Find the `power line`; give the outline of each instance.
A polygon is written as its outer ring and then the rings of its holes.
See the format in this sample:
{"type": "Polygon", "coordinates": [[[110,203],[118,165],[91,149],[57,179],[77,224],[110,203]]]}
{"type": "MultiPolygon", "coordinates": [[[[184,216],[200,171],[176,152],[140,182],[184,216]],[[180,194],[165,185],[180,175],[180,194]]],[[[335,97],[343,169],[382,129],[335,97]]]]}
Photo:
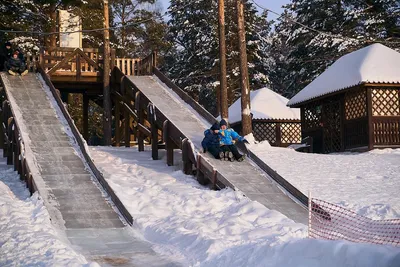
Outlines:
{"type": "MultiPolygon", "coordinates": [[[[359,39],[355,38],[342,36],[333,34],[328,32],[321,31],[314,28],[308,26],[293,19],[287,18],[290,21],[301,26],[302,27],[314,32],[316,32],[320,34],[334,38],[345,40],[350,40],[358,42],[378,42],[392,44],[400,44],[400,42],[384,41],[363,39],[359,39]]],[[[270,9],[262,6],[253,0],[250,0],[258,7],[264,10],[272,13],[278,16],[278,18],[282,17],[282,15],[277,12],[270,9]]]]}

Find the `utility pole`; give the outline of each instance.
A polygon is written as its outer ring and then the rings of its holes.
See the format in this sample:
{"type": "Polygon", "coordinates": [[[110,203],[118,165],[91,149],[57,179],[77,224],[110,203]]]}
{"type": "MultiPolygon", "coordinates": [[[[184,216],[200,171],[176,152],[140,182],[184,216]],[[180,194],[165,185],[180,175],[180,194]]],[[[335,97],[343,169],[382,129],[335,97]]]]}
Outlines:
{"type": "Polygon", "coordinates": [[[251,109],[250,104],[250,97],[249,82],[247,61],[246,42],[245,30],[244,13],[244,7],[243,0],[236,0],[237,2],[238,31],[239,43],[240,62],[240,66],[241,84],[240,82],[241,90],[241,98],[242,132],[242,136],[252,133],[251,109]]]}
{"type": "Polygon", "coordinates": [[[219,101],[219,107],[221,118],[228,121],[228,99],[226,69],[226,52],[225,29],[225,19],[224,4],[224,0],[218,0],[219,30],[219,41],[220,63],[220,86],[219,95],[217,92],[217,98],[219,101]]]}
{"type": "Polygon", "coordinates": [[[103,68],[103,133],[104,145],[108,146],[111,145],[111,125],[112,121],[111,112],[111,108],[110,85],[110,49],[109,26],[109,9],[108,0],[103,0],[104,14],[104,48],[103,59],[104,63],[103,68]]]}

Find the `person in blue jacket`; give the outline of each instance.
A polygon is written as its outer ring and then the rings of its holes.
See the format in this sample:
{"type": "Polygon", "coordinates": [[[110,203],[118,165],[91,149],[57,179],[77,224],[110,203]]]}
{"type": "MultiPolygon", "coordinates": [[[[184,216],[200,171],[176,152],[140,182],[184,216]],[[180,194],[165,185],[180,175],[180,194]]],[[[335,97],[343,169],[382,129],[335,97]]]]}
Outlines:
{"type": "Polygon", "coordinates": [[[205,136],[201,143],[203,148],[203,152],[206,153],[207,151],[211,153],[216,159],[224,159],[224,153],[220,146],[220,138],[219,133],[220,127],[218,123],[214,123],[211,127],[211,128],[206,130],[204,133],[205,136]]]}
{"type": "Polygon", "coordinates": [[[235,159],[240,162],[244,160],[245,159],[245,155],[240,154],[240,153],[234,143],[234,142],[238,141],[248,143],[248,142],[245,138],[241,136],[231,128],[228,128],[227,123],[223,118],[220,122],[220,129],[219,133],[220,137],[220,144],[223,151],[225,151],[225,157],[227,157],[231,160],[232,153],[235,159]]]}

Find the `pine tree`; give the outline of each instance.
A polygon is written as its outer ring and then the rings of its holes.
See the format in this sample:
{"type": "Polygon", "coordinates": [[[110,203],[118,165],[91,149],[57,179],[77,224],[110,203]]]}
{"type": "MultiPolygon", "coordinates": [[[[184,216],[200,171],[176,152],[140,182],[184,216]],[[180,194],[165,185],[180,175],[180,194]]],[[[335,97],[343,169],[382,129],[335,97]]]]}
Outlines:
{"type": "Polygon", "coordinates": [[[161,55],[168,47],[168,43],[164,39],[166,32],[166,25],[154,0],[113,0],[111,4],[115,20],[114,26],[123,26],[116,31],[117,43],[117,54],[122,57],[144,57],[150,54],[154,50],[161,51],[161,55]]]}
{"type": "MultiPolygon", "coordinates": [[[[279,43],[286,45],[281,47],[283,56],[286,62],[271,73],[273,88],[287,96],[291,97],[313,80],[335,61],[343,55],[361,48],[374,42],[380,42],[393,48],[398,48],[400,43],[389,42],[399,40],[399,29],[400,23],[398,14],[400,6],[398,0],[293,0],[290,4],[286,6],[286,13],[278,24],[274,40],[273,50],[276,54],[279,50],[279,43]],[[292,23],[286,23],[287,18],[292,23]],[[280,78],[284,81],[279,84],[280,78]]],[[[276,65],[280,60],[275,60],[276,65]]]]}
{"type": "MultiPolygon", "coordinates": [[[[175,40],[175,46],[166,58],[166,65],[164,69],[175,82],[210,111],[216,113],[216,89],[219,84],[219,73],[218,20],[217,2],[209,0],[192,1],[184,0],[172,0],[169,10],[171,18],[169,22],[169,34],[170,40],[175,40]]],[[[267,42],[270,29],[270,25],[265,19],[266,14],[259,16],[255,7],[247,0],[245,4],[246,33],[249,67],[250,81],[253,89],[258,89],[267,83],[268,60],[264,49],[268,46],[267,42]]],[[[239,82],[239,67],[236,8],[236,2],[232,0],[225,0],[226,32],[226,46],[228,94],[228,104],[233,103],[240,95],[239,82]]]]}

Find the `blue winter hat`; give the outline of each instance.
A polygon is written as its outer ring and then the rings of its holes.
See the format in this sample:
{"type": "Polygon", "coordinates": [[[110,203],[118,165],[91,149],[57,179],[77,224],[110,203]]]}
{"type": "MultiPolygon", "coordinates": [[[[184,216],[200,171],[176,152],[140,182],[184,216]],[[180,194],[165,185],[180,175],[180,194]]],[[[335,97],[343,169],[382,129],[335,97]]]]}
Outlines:
{"type": "Polygon", "coordinates": [[[211,126],[211,130],[215,131],[213,130],[219,130],[220,128],[219,124],[217,122],[215,123],[211,126]]]}
{"type": "Polygon", "coordinates": [[[220,122],[220,127],[224,125],[227,126],[227,124],[226,120],[222,119],[220,122]]]}

